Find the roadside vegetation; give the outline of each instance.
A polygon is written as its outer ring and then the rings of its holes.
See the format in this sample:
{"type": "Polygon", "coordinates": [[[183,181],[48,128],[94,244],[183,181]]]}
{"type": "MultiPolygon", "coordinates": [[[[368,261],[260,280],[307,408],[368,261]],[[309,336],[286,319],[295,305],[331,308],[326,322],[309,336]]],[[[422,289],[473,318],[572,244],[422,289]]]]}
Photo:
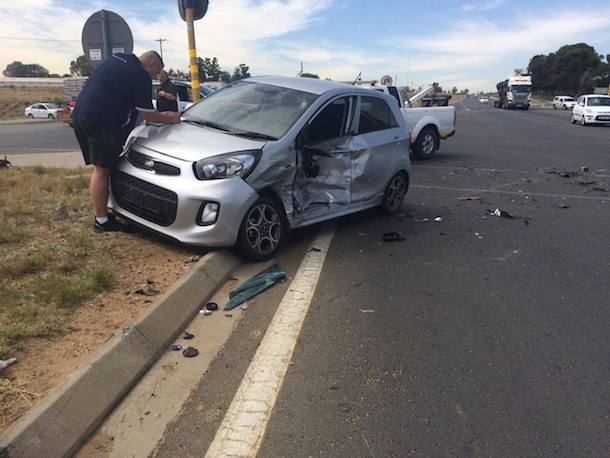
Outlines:
{"type": "Polygon", "coordinates": [[[24,111],[27,106],[39,102],[64,102],[64,97],[63,90],[58,88],[33,88],[11,87],[0,87],[0,120],[20,119],[24,117],[24,111]]]}

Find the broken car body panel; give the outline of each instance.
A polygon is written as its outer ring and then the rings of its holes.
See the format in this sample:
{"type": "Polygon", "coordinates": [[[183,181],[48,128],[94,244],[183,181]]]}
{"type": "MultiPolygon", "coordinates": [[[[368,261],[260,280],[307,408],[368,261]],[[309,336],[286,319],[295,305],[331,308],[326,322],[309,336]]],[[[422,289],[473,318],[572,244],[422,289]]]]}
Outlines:
{"type": "Polygon", "coordinates": [[[390,180],[399,171],[410,174],[408,130],[397,106],[388,96],[345,84],[301,78],[261,77],[243,80],[218,91],[187,110],[182,124],[162,126],[138,126],[128,140],[123,158],[113,176],[111,206],[116,212],[135,222],[187,244],[210,246],[231,246],[236,242],[247,209],[262,195],[273,195],[282,202],[288,224],[294,228],[379,205],[390,180]],[[202,224],[199,219],[207,203],[219,204],[214,224],[202,224]],[[235,164],[241,172],[236,176],[208,179],[200,174],[227,170],[235,164]],[[207,165],[208,161],[230,156],[225,163],[207,165]],[[239,156],[244,170],[233,156],[239,156]]]}

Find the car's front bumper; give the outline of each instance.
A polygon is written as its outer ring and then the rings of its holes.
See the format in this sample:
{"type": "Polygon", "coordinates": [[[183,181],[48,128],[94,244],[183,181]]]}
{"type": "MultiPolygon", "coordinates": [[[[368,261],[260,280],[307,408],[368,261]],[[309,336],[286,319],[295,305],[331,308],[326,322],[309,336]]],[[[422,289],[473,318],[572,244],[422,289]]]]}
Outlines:
{"type": "Polygon", "coordinates": [[[175,159],[147,150],[140,150],[152,159],[180,168],[180,175],[175,176],[163,175],[136,167],[125,158],[120,163],[112,177],[113,189],[109,203],[109,207],[118,214],[140,225],[185,244],[214,247],[233,246],[236,242],[241,222],[247,210],[258,197],[256,191],[240,177],[212,180],[198,180],[194,175],[192,163],[175,159]],[[216,203],[220,205],[218,216],[215,223],[208,225],[199,225],[197,219],[201,213],[202,206],[207,203],[216,203]]]}
{"type": "Polygon", "coordinates": [[[596,113],[592,114],[585,114],[585,121],[590,124],[606,124],[610,123],[610,114],[601,114],[596,113]]]}

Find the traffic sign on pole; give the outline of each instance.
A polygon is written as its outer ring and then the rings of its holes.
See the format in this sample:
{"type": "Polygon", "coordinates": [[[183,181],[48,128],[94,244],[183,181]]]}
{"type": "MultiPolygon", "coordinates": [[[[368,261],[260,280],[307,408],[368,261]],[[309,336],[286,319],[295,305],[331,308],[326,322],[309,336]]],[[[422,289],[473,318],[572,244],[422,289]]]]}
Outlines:
{"type": "Polygon", "coordinates": [[[85,24],[82,33],[82,43],[84,54],[92,68],[94,68],[113,54],[118,53],[133,53],[133,37],[130,29],[125,20],[120,16],[112,11],[100,10],[89,17],[85,24]]]}
{"type": "Polygon", "coordinates": [[[189,58],[191,78],[192,97],[194,102],[200,99],[200,94],[199,71],[197,63],[196,49],[194,27],[194,21],[202,18],[206,14],[208,6],[208,0],[178,0],[178,4],[180,16],[187,24],[187,33],[189,49],[189,58]]]}
{"type": "Polygon", "coordinates": [[[193,20],[197,20],[203,18],[207,12],[209,1],[207,0],[178,0],[179,11],[181,18],[187,22],[186,11],[189,7],[193,9],[193,20]]]}

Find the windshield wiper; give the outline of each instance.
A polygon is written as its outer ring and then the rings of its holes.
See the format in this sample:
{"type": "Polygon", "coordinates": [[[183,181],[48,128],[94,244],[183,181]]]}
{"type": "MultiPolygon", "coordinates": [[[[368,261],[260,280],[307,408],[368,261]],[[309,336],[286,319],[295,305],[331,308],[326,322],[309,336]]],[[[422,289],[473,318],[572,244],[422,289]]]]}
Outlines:
{"type": "Polygon", "coordinates": [[[199,125],[213,128],[219,130],[234,133],[229,129],[219,124],[212,122],[203,120],[199,121],[200,120],[185,119],[186,122],[193,123],[199,125]]]}
{"type": "Polygon", "coordinates": [[[278,138],[267,134],[250,131],[238,131],[236,132],[231,132],[233,135],[240,136],[257,139],[267,140],[274,141],[278,140],[278,138]]]}

